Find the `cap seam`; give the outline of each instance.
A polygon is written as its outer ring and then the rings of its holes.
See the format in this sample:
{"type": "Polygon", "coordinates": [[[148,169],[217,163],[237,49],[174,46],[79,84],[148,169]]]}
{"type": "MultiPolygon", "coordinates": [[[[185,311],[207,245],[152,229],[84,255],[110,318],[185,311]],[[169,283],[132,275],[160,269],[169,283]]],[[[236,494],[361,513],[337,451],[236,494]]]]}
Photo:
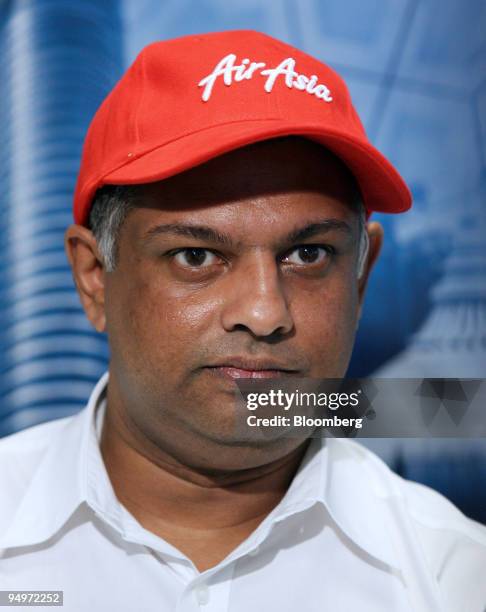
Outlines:
{"type": "MultiPolygon", "coordinates": [[[[138,155],[131,157],[129,161],[124,161],[123,163],[100,176],[96,182],[98,182],[110,174],[143,157],[160,148],[187,137],[213,128],[236,123],[264,121],[286,121],[281,118],[267,119],[242,119],[218,124],[203,128],[199,130],[188,132],[176,138],[158,145],[138,155]]],[[[307,135],[312,136],[337,137],[358,148],[367,155],[367,148],[360,142],[351,138],[344,132],[339,132],[335,130],[330,130],[326,133],[322,129],[309,127],[307,132],[304,127],[296,133],[305,137],[307,135]]],[[[389,169],[386,165],[375,153],[374,160],[386,173],[391,169],[396,171],[391,164],[389,169]]],[[[407,191],[400,185],[398,188],[404,195],[407,191]]],[[[371,143],[369,146],[375,149],[375,152],[379,152],[371,143]]],[[[272,138],[271,136],[263,138],[266,139],[272,138]]]]}
{"type": "Polygon", "coordinates": [[[140,153],[133,154],[130,158],[99,176],[95,182],[95,184],[110,174],[122,168],[160,148],[171,144],[186,137],[214,128],[237,123],[265,121],[282,121],[282,118],[277,117],[275,118],[270,118],[257,119],[240,119],[216,124],[195,130],[186,132],[170,140],[166,141],[140,153]]]}

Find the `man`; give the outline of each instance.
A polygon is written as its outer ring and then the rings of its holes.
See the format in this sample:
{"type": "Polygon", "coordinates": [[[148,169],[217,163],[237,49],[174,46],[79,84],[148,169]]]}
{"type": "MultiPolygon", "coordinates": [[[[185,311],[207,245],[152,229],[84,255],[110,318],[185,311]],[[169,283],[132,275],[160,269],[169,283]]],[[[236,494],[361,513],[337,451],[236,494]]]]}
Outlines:
{"type": "Polygon", "coordinates": [[[330,68],[284,43],[255,32],[224,32],[157,43],[145,49],[96,113],[86,139],[75,198],[75,223],[66,231],[66,249],[81,302],[92,326],[108,335],[111,353],[109,370],[96,385],[86,409],[77,415],[28,429],[1,441],[0,588],[63,591],[66,610],[191,610],[238,611],[353,610],[463,610],[483,612],[485,608],[486,529],[466,518],[438,493],[399,478],[368,450],[346,440],[273,436],[257,441],[236,432],[235,381],[240,378],[340,378],[346,373],[371,268],[379,255],[383,234],[380,224],[368,220],[372,211],[403,212],[410,207],[410,193],[392,166],[368,142],[343,82],[330,68]]]}

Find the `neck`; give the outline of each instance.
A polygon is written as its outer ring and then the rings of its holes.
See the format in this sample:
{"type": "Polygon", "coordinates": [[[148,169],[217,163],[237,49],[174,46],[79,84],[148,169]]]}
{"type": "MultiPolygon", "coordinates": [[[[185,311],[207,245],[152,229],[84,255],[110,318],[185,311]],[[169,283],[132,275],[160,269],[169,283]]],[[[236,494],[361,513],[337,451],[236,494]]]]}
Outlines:
{"type": "Polygon", "coordinates": [[[108,404],[106,412],[100,446],[105,465],[117,497],[130,513],[147,529],[163,538],[189,556],[200,570],[205,569],[219,561],[249,535],[280,501],[289,487],[308,445],[308,440],[285,456],[268,464],[232,472],[203,472],[182,463],[157,446],[137,435],[119,412],[108,404]]]}

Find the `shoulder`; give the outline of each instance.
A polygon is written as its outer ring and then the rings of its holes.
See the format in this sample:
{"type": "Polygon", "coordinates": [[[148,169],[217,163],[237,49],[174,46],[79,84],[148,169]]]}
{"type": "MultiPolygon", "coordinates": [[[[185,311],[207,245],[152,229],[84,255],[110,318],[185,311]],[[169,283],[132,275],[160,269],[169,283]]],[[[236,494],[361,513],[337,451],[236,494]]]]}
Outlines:
{"type": "Polygon", "coordinates": [[[408,541],[408,545],[414,545],[428,570],[435,581],[444,601],[447,601],[447,610],[462,609],[465,597],[470,604],[470,610],[483,609],[486,605],[486,583],[484,579],[486,564],[486,526],[467,517],[452,503],[444,496],[430,487],[405,479],[396,474],[375,454],[360,444],[347,440],[334,441],[340,455],[356,465],[359,472],[373,490],[377,500],[382,500],[389,508],[392,519],[408,541]]]}
{"type": "Polygon", "coordinates": [[[0,439],[0,495],[3,501],[0,505],[0,526],[10,519],[31,482],[46,453],[61,436],[64,429],[75,417],[69,416],[33,426],[0,439]]]}
{"type": "MultiPolygon", "coordinates": [[[[71,421],[73,417],[69,416],[39,424],[1,438],[0,439],[0,456],[6,458],[13,455],[20,457],[38,453],[46,450],[49,445],[50,440],[58,434],[66,424],[71,421]]],[[[4,462],[1,462],[0,469],[5,466],[4,462]]]]}
{"type": "Polygon", "coordinates": [[[486,526],[479,523],[467,517],[452,503],[445,496],[428,486],[403,478],[394,472],[374,453],[362,445],[350,440],[335,440],[340,448],[339,453],[353,461],[360,464],[360,470],[365,476],[377,497],[385,499],[395,498],[400,501],[401,507],[406,513],[407,518],[424,534],[450,533],[469,541],[473,541],[486,549],[486,526]]]}
{"type": "Polygon", "coordinates": [[[486,583],[484,579],[486,568],[486,526],[466,517],[459,509],[440,493],[424,485],[403,479],[395,475],[403,492],[404,502],[428,566],[436,580],[443,598],[447,603],[447,609],[456,610],[463,609],[466,600],[468,610],[484,610],[486,606],[486,583]]]}

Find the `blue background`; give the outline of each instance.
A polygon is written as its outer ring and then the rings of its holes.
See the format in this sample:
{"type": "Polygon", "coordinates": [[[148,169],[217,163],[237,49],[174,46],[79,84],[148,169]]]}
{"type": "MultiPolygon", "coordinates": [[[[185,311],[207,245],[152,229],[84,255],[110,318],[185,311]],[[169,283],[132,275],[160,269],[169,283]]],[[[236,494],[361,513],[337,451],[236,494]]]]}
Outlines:
{"type": "MultiPolygon", "coordinates": [[[[108,361],[107,340],[89,327],[77,297],[63,248],[63,232],[71,220],[71,201],[84,133],[97,106],[141,48],[149,42],[197,32],[245,28],[260,30],[293,44],[331,64],[345,78],[372,142],[395,164],[413,190],[415,205],[410,213],[396,216],[374,215],[386,228],[385,248],[372,276],[350,370],[352,376],[429,377],[486,377],[486,147],[486,3],[482,0],[240,0],[125,0],[5,0],[0,3],[0,205],[2,209],[0,241],[0,396],[0,436],[36,423],[74,413],[81,408],[108,361]]],[[[486,494],[482,493],[486,479],[485,442],[384,440],[367,443],[401,473],[439,488],[471,515],[486,522],[486,494]]]]}

